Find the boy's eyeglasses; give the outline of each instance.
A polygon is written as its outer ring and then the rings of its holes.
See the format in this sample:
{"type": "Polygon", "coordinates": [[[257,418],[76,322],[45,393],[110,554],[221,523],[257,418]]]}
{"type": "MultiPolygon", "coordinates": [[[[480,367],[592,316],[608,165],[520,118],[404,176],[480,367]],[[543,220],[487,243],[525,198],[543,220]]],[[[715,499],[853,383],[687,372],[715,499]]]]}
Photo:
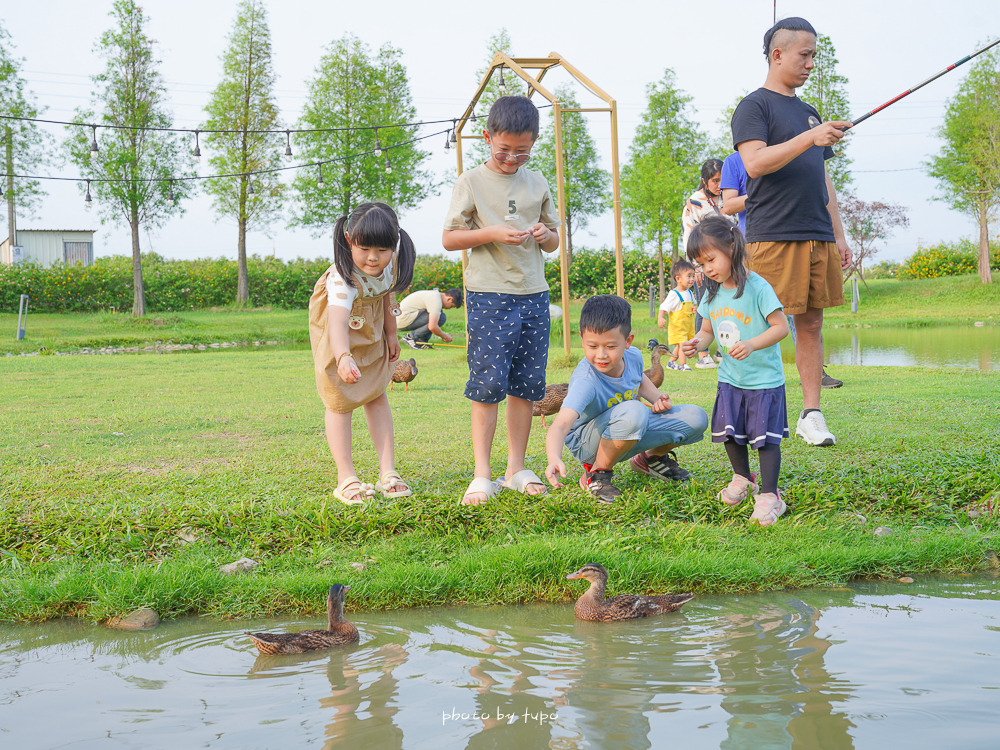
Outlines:
{"type": "Polygon", "coordinates": [[[531,157],[531,155],[527,153],[517,154],[512,154],[504,152],[493,152],[493,158],[502,163],[523,165],[528,162],[531,157]]]}

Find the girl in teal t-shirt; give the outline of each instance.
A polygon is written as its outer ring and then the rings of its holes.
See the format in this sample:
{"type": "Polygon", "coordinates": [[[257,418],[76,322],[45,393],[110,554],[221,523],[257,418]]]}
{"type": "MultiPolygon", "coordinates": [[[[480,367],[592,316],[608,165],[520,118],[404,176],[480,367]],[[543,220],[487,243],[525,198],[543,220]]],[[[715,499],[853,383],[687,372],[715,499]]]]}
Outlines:
{"type": "Polygon", "coordinates": [[[745,267],[745,240],[738,228],[722,217],[706,217],[692,232],[687,245],[687,257],[702,266],[706,279],[706,292],[697,310],[703,319],[701,330],[683,346],[688,357],[705,350],[715,337],[724,356],[718,370],[719,383],[711,420],[712,441],[723,443],[734,471],[733,480],[717,494],[724,503],[736,506],[754,492],[755,503],[751,520],[770,526],[786,509],[777,487],[780,470],[780,440],[788,435],[783,366],[778,342],[789,333],[788,325],[780,302],[768,282],[745,267]],[[760,464],[760,486],[749,467],[749,446],[757,450],[760,464]]]}

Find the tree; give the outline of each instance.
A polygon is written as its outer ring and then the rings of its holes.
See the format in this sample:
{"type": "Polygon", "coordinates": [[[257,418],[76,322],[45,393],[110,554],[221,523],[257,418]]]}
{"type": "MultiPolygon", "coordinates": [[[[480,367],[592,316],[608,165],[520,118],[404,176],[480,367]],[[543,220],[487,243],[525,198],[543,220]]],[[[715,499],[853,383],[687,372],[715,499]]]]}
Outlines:
{"type": "Polygon", "coordinates": [[[360,39],[349,34],[331,44],[319,64],[315,77],[308,85],[308,100],[298,123],[299,129],[332,129],[327,132],[301,133],[295,137],[302,161],[323,163],[314,170],[298,170],[292,182],[297,197],[290,225],[307,226],[316,237],[328,232],[339,217],[346,214],[361,201],[375,200],[385,202],[399,212],[417,205],[428,196],[436,193],[438,187],[429,172],[419,169],[427,155],[414,140],[420,136],[414,127],[386,127],[416,121],[407,72],[400,60],[401,51],[385,44],[374,57],[360,39]]]}
{"type": "Polygon", "coordinates": [[[52,151],[53,139],[36,124],[25,119],[38,118],[41,113],[21,76],[21,60],[15,57],[8,32],[0,24],[0,116],[0,140],[3,144],[2,157],[5,176],[3,187],[7,205],[8,236],[12,245],[16,245],[16,220],[17,208],[24,214],[32,216],[44,193],[39,181],[22,178],[15,179],[14,174],[32,175],[44,170],[51,160],[48,156],[52,151]]]}
{"type": "Polygon", "coordinates": [[[271,46],[266,9],[260,0],[241,0],[229,42],[229,47],[222,57],[224,77],[213,91],[206,109],[209,116],[202,129],[236,131],[206,134],[206,144],[215,152],[208,162],[215,173],[251,175],[246,178],[220,177],[206,180],[206,189],[213,199],[213,206],[218,214],[235,218],[238,226],[238,278],[236,302],[241,305],[250,301],[246,253],[246,234],[248,229],[268,226],[280,213],[284,187],[276,172],[261,171],[277,168],[287,140],[270,131],[280,128],[279,112],[273,96],[275,80],[271,59],[271,46]]]}
{"type": "MultiPolygon", "coordinates": [[[[846,89],[849,80],[838,73],[837,67],[839,63],[832,40],[824,34],[817,36],[817,49],[814,62],[815,66],[800,93],[800,98],[814,107],[818,112],[822,122],[836,120],[851,121],[850,105],[846,89]]],[[[835,148],[836,155],[826,162],[827,170],[838,194],[844,195],[848,193],[853,180],[850,171],[851,159],[845,154],[850,143],[850,130],[848,136],[841,140],[835,148]]]]}
{"type": "Polygon", "coordinates": [[[862,201],[853,196],[846,196],[839,203],[840,213],[846,233],[850,236],[854,252],[854,261],[844,277],[848,278],[856,271],[863,281],[863,262],[878,253],[877,243],[887,239],[895,228],[909,226],[909,221],[904,207],[897,204],[889,204],[877,201],[873,202],[862,201]]]}
{"type": "Polygon", "coordinates": [[[667,68],[661,81],[647,85],[648,104],[631,146],[630,157],[622,173],[622,207],[626,228],[633,239],[643,246],[653,245],[658,255],[660,298],[665,298],[664,248],[669,242],[672,257],[677,258],[679,241],[682,235],[681,215],[684,203],[698,183],[702,158],[708,141],[687,114],[690,97],[677,88],[673,71],[667,68]]]}
{"type": "Polygon", "coordinates": [[[978,268],[982,283],[991,283],[988,224],[995,219],[1000,200],[1000,53],[994,48],[980,56],[960,85],[957,95],[949,101],[943,125],[937,133],[945,141],[941,153],[926,164],[931,176],[938,180],[940,194],[936,198],[974,219],[979,225],[979,245],[978,268]]]}
{"type": "Polygon", "coordinates": [[[160,129],[172,127],[172,118],[166,107],[165,93],[152,40],[145,33],[146,17],[133,0],[116,0],[110,13],[117,27],[101,35],[97,49],[106,62],[105,71],[92,77],[95,101],[104,105],[99,117],[91,110],[77,109],[76,120],[106,126],[89,132],[78,130],[67,142],[69,157],[92,182],[87,187],[96,194],[102,222],[123,219],[131,228],[133,279],[133,316],[145,315],[145,301],[141,266],[140,227],[158,227],[171,216],[182,212],[177,201],[189,195],[192,172],[184,172],[178,136],[160,129]],[[92,151],[91,140],[99,150],[92,151]]]}
{"type": "MultiPolygon", "coordinates": [[[[477,111],[485,116],[496,100],[503,95],[526,92],[525,85],[521,78],[510,72],[495,71],[478,100],[477,111]],[[505,86],[499,86],[502,77],[505,86]]],[[[478,87],[489,68],[497,52],[501,52],[513,58],[510,35],[506,28],[501,28],[490,37],[487,43],[488,58],[483,66],[476,71],[474,85],[478,87]]],[[[490,149],[483,138],[475,141],[474,145],[463,152],[464,168],[471,169],[490,158],[490,149]]],[[[464,131],[467,135],[479,134],[487,128],[485,118],[468,122],[464,131]]]]}
{"type": "MultiPolygon", "coordinates": [[[[587,122],[583,114],[578,112],[564,112],[561,117],[566,206],[565,210],[566,224],[565,229],[568,258],[572,262],[572,230],[585,228],[592,217],[602,214],[609,207],[611,175],[599,166],[596,146],[588,128],[587,122]]],[[[557,185],[554,116],[553,112],[549,117],[549,127],[543,128],[541,135],[534,148],[532,165],[544,175],[550,187],[557,185]]],[[[579,108],[579,102],[572,88],[566,84],[555,89],[554,93],[564,107],[579,108]]],[[[557,190],[553,187],[553,195],[557,197],[557,190]]]]}

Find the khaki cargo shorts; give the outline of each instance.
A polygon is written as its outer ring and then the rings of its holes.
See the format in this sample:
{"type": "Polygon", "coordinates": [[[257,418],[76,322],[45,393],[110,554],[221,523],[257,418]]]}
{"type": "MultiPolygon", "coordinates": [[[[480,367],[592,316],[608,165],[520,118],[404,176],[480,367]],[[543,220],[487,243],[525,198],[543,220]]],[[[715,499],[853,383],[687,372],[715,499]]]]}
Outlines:
{"type": "Polygon", "coordinates": [[[802,241],[760,242],[748,243],[747,250],[749,268],[763,277],[771,284],[787,315],[804,314],[808,308],[827,308],[844,304],[843,281],[840,255],[834,242],[806,240],[802,241]]]}

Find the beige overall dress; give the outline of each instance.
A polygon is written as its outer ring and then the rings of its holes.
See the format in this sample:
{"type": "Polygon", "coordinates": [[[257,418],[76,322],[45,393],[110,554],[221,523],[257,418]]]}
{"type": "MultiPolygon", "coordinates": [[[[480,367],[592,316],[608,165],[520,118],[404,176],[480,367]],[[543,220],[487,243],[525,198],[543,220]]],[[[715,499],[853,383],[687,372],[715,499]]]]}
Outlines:
{"type": "MultiPolygon", "coordinates": [[[[358,297],[354,300],[350,316],[356,326],[360,319],[360,327],[349,327],[349,340],[350,352],[361,374],[356,383],[347,383],[340,378],[336,361],[328,330],[327,277],[335,267],[331,266],[316,282],[309,304],[309,328],[318,392],[327,409],[337,413],[348,413],[384,394],[391,380],[393,368],[389,360],[389,350],[384,331],[384,298],[389,292],[384,292],[376,296],[366,296],[363,287],[358,287],[358,297]]],[[[395,270],[398,265],[394,262],[390,287],[395,284],[395,270]]]]}

